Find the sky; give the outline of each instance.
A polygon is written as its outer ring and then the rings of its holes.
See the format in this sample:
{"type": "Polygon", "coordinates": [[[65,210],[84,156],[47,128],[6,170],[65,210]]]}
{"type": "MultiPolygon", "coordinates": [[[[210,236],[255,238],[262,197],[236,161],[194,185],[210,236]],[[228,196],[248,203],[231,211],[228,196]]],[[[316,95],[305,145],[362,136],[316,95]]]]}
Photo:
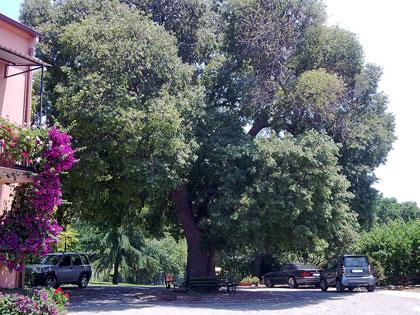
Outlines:
{"type": "MultiPolygon", "coordinates": [[[[395,115],[397,140],[388,156],[387,162],[376,170],[376,174],[379,180],[375,187],[387,197],[394,197],[401,201],[416,201],[420,206],[420,99],[419,95],[420,89],[420,20],[418,16],[420,11],[420,0],[324,0],[327,6],[328,18],[328,25],[337,25],[356,34],[364,48],[366,61],[377,64],[383,68],[384,74],[379,88],[389,96],[389,111],[395,115]]],[[[0,0],[0,12],[12,18],[17,19],[21,0],[0,0]]]]}
{"type": "Polygon", "coordinates": [[[395,115],[397,140],[388,156],[386,164],[379,167],[376,172],[379,182],[374,186],[387,197],[395,197],[400,201],[407,201],[414,200],[420,205],[420,84],[419,76],[420,72],[420,0],[327,0],[328,24],[337,25],[358,35],[359,40],[364,48],[366,61],[375,63],[383,68],[384,74],[381,81],[380,88],[390,98],[389,111],[395,115]]]}
{"type": "Polygon", "coordinates": [[[0,13],[4,14],[13,19],[17,20],[19,16],[19,8],[22,1],[23,0],[0,0],[0,13]]]}

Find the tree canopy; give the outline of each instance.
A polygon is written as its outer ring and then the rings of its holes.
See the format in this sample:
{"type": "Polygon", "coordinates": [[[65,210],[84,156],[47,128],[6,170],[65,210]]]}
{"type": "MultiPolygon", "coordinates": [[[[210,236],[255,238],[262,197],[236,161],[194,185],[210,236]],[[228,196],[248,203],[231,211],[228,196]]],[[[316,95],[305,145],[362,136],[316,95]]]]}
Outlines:
{"type": "Polygon", "coordinates": [[[381,195],[379,195],[375,203],[374,211],[375,215],[375,224],[384,224],[397,220],[409,221],[413,220],[420,219],[420,209],[416,202],[403,202],[399,203],[396,198],[386,198],[381,195]]]}
{"type": "Polygon", "coordinates": [[[53,2],[26,0],[22,9],[22,19],[45,33],[38,55],[53,65],[47,76],[48,115],[69,127],[77,145],[84,148],[79,157],[81,161],[69,177],[67,184],[67,197],[79,215],[112,227],[127,219],[153,233],[161,233],[163,227],[177,235],[183,230],[188,246],[188,272],[192,277],[213,274],[217,252],[237,248],[245,244],[258,252],[311,248],[323,241],[327,247],[338,247],[359,225],[370,226],[373,219],[373,200],[377,193],[371,185],[375,182],[374,169],[384,161],[394,139],[394,119],[386,110],[387,98],[377,89],[381,71],[377,66],[364,63],[362,48],[355,35],[339,28],[326,26],[324,4],[316,0],[227,0],[223,1],[183,0],[172,1],[158,0],[141,1],[131,0],[62,0],[53,2]]]}

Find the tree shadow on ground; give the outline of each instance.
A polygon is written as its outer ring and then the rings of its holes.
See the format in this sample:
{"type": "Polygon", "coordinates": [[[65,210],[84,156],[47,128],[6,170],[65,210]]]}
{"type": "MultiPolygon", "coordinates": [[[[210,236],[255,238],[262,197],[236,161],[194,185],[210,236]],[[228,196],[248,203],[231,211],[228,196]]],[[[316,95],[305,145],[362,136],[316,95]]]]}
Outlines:
{"type": "Polygon", "coordinates": [[[175,307],[179,309],[187,308],[190,309],[208,309],[234,311],[252,311],[275,310],[294,309],[311,305],[315,305],[327,301],[344,299],[347,296],[359,293],[357,292],[351,292],[337,293],[334,288],[322,293],[320,289],[309,288],[295,289],[278,288],[268,289],[262,288],[240,289],[234,294],[229,294],[222,292],[211,294],[205,294],[198,296],[198,299],[185,299],[185,293],[179,292],[176,293],[177,299],[172,301],[165,301],[159,298],[163,296],[173,296],[173,292],[161,287],[146,286],[142,287],[106,286],[91,286],[86,289],[81,290],[76,287],[64,287],[63,289],[71,295],[69,310],[73,313],[82,312],[111,312],[129,310],[139,310],[156,306],[163,307],[175,307]]]}
{"type": "Polygon", "coordinates": [[[61,288],[66,292],[70,294],[70,300],[69,311],[77,313],[78,312],[112,312],[128,310],[138,310],[150,307],[151,305],[141,304],[135,295],[145,289],[141,287],[106,286],[90,286],[85,289],[80,289],[75,286],[67,286],[61,288]]]}

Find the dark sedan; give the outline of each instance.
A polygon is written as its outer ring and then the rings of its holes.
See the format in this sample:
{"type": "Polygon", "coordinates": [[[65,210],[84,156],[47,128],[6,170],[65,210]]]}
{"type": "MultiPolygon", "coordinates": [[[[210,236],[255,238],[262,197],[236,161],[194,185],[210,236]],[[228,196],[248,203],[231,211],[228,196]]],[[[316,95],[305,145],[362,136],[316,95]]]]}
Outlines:
{"type": "Polygon", "coordinates": [[[281,266],[277,271],[267,273],[263,277],[265,286],[271,288],[278,284],[287,284],[291,288],[297,288],[301,285],[314,285],[318,287],[320,283],[320,269],[315,266],[308,264],[293,263],[291,264],[285,264],[281,266]]]}

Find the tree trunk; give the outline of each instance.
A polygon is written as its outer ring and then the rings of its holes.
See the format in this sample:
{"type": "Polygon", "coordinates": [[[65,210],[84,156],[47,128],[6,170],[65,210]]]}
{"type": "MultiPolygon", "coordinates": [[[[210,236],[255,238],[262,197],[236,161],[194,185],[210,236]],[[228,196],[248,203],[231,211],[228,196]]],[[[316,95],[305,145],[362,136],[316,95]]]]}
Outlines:
{"type": "Polygon", "coordinates": [[[119,273],[120,259],[118,256],[116,260],[114,263],[113,273],[112,282],[115,286],[116,285],[119,283],[119,273]]]}
{"type": "Polygon", "coordinates": [[[261,273],[261,268],[263,259],[263,255],[261,254],[256,254],[254,258],[254,276],[256,276],[261,279],[262,274],[261,273]]]}
{"type": "Polygon", "coordinates": [[[183,228],[187,243],[187,277],[191,278],[200,277],[210,277],[215,275],[215,254],[213,250],[207,250],[203,248],[204,233],[199,228],[194,218],[192,210],[191,204],[188,198],[188,193],[185,186],[181,186],[170,194],[175,203],[177,216],[183,228]]]}

